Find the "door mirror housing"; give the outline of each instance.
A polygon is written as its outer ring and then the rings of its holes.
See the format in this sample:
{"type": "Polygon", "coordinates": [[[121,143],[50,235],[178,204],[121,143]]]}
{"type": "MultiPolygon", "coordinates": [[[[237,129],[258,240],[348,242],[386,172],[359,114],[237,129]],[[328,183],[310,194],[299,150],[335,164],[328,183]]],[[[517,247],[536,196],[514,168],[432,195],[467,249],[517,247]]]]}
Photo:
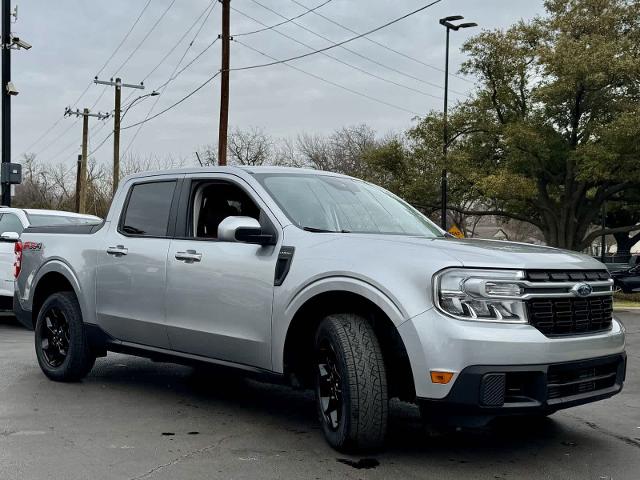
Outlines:
{"type": "Polygon", "coordinates": [[[218,240],[228,242],[238,242],[265,245],[271,245],[275,244],[275,236],[269,232],[264,232],[258,220],[251,217],[241,216],[229,216],[222,221],[218,227],[218,240]]]}
{"type": "Polygon", "coordinates": [[[20,240],[20,235],[16,232],[5,232],[0,235],[0,241],[14,243],[20,240]]]}

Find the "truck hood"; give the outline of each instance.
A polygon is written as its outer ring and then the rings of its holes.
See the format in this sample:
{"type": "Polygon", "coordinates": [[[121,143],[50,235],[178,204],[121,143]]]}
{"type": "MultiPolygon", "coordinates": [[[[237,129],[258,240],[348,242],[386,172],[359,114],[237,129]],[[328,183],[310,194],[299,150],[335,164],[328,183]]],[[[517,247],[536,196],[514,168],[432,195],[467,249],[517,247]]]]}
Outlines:
{"type": "Polygon", "coordinates": [[[512,242],[476,239],[448,239],[433,239],[434,247],[444,251],[461,262],[464,266],[481,267],[525,268],[530,269],[604,269],[603,264],[591,257],[577,252],[542,246],[512,242]]]}
{"type": "MultiPolygon", "coordinates": [[[[368,234],[336,234],[340,246],[367,255],[376,252],[376,256],[384,255],[388,259],[412,258],[415,263],[427,262],[436,264],[447,263],[452,266],[522,269],[604,269],[603,264],[589,256],[579,253],[555,248],[512,242],[474,239],[434,238],[368,234]]],[[[325,236],[334,234],[314,234],[325,236]]],[[[328,242],[336,247],[332,240],[328,242]]]]}

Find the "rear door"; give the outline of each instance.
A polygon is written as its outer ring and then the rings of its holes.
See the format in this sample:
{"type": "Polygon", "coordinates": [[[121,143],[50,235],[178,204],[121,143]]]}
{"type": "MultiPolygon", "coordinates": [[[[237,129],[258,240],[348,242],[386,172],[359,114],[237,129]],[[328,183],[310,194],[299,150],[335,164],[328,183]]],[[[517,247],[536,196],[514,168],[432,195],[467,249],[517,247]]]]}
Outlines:
{"type": "MultiPolygon", "coordinates": [[[[13,266],[15,258],[14,253],[14,242],[0,241],[0,296],[5,297],[12,297],[14,293],[14,285],[13,266]]],[[[8,212],[0,214],[0,235],[6,232],[13,232],[21,234],[24,228],[18,216],[13,213],[8,212]]]]}
{"type": "Polygon", "coordinates": [[[97,266],[96,305],[98,322],[105,331],[117,339],[144,345],[165,348],[169,346],[166,330],[164,297],[166,285],[166,267],[167,253],[175,221],[175,211],[181,179],[157,179],[136,182],[130,186],[119,220],[110,222],[105,244],[98,253],[97,266]]]}

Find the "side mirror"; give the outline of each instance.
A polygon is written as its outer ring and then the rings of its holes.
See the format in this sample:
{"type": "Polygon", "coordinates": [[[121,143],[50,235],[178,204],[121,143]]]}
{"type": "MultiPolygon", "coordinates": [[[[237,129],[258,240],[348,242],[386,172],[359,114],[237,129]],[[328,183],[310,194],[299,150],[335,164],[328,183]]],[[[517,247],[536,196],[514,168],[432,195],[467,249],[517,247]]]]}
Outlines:
{"type": "Polygon", "coordinates": [[[9,242],[14,243],[20,240],[20,235],[16,232],[5,232],[0,235],[0,241],[5,242],[9,242]]]}
{"type": "Polygon", "coordinates": [[[260,223],[255,219],[251,217],[237,216],[231,216],[224,219],[218,226],[218,240],[228,242],[239,242],[263,245],[271,245],[275,243],[275,237],[271,234],[263,232],[260,223]]]}

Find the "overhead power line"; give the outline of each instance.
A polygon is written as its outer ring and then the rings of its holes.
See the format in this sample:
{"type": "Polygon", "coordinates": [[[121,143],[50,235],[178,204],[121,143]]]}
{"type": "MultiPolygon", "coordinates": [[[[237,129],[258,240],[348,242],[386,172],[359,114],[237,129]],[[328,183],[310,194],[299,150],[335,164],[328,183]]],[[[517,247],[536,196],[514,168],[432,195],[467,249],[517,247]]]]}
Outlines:
{"type": "Polygon", "coordinates": [[[285,63],[304,58],[320,53],[324,52],[367,36],[423,11],[441,2],[443,0],[436,0],[430,3],[392,20],[368,31],[329,46],[310,52],[285,59],[267,63],[234,68],[230,69],[230,71],[240,71],[266,67],[283,63],[285,63]]]}
{"type": "Polygon", "coordinates": [[[305,12],[294,17],[290,18],[286,18],[285,20],[274,25],[268,26],[265,25],[265,28],[260,29],[241,33],[234,34],[235,37],[244,36],[255,34],[273,29],[293,21],[313,12],[331,2],[333,0],[327,0],[317,6],[312,8],[307,8],[305,12]]]}
{"type": "Polygon", "coordinates": [[[152,1],[153,0],[148,0],[147,2],[130,28],[116,48],[106,61],[104,63],[100,69],[96,72],[95,76],[100,76],[109,63],[115,56],[131,34],[139,22],[152,1]]]}
{"type": "MultiPolygon", "coordinates": [[[[152,0],[148,0],[138,16],[129,30],[125,35],[118,45],[108,58],[99,71],[100,74],[117,53],[133,31],[148,8],[152,0]]],[[[30,150],[41,141],[59,125],[64,118],[63,114],[41,135],[26,148],[24,150],[24,154],[30,150]]],[[[80,101],[89,90],[93,83],[91,80],[75,101],[71,104],[71,108],[75,108],[80,101]]],[[[60,139],[65,134],[56,137],[56,141],[60,139]]]]}
{"type": "MultiPolygon", "coordinates": [[[[429,93],[381,76],[366,70],[325,52],[321,52],[322,55],[350,68],[356,70],[369,76],[385,82],[419,94],[441,100],[442,98],[429,93]]],[[[315,50],[316,49],[312,46],[278,30],[274,29],[273,32],[278,34],[286,38],[311,50],[315,50]]],[[[264,23],[235,8],[232,8],[235,12],[248,18],[259,24],[264,25],[264,23]]]]}
{"type": "Polygon", "coordinates": [[[148,122],[160,116],[179,105],[188,99],[207,85],[222,73],[219,71],[210,77],[204,82],[194,90],[170,106],[161,111],[154,115],[146,119],[124,127],[122,127],[122,130],[129,129],[148,122]]]}
{"type": "Polygon", "coordinates": [[[148,31],[142,39],[129,55],[122,63],[119,67],[115,69],[114,75],[121,71],[128,63],[147,40],[153,32],[165,17],[170,10],[173,6],[177,0],[172,0],[160,16],[148,31]]]}
{"type": "MultiPolygon", "coordinates": [[[[145,81],[158,69],[177,48],[182,42],[189,34],[202,18],[206,15],[206,16],[200,28],[196,34],[196,37],[205,24],[207,19],[213,11],[218,0],[212,0],[203,11],[199,15],[196,19],[180,38],[174,45],[163,57],[153,69],[147,73],[143,79],[145,81]]],[[[189,46],[191,46],[195,40],[194,38],[189,46]]]]}
{"type": "Polygon", "coordinates": [[[92,150],[90,151],[88,155],[89,157],[99,150],[107,141],[107,140],[113,136],[113,130],[111,130],[107,136],[92,150]]]}
{"type": "Polygon", "coordinates": [[[158,90],[164,87],[171,82],[177,78],[194,63],[215,44],[221,39],[217,37],[209,44],[197,55],[189,62],[182,68],[166,81],[155,89],[158,90]]]}
{"type": "Polygon", "coordinates": [[[234,41],[248,49],[275,61],[270,65],[282,64],[299,72],[351,93],[378,103],[415,115],[419,115],[419,113],[383,100],[368,94],[366,94],[345,86],[338,83],[302,69],[288,63],[284,60],[280,60],[245,43],[240,40],[234,39],[234,41]]]}
{"type": "MultiPolygon", "coordinates": [[[[73,127],[77,125],[78,122],[79,124],[79,119],[77,119],[71,123],[61,134],[56,137],[55,137],[37,152],[36,156],[42,155],[41,154],[55,144],[69,132],[73,129],[73,127]]],[[[64,115],[61,117],[64,118],[64,115]]]]}
{"type": "MultiPolygon", "coordinates": [[[[360,52],[344,46],[340,46],[340,48],[354,55],[367,61],[403,76],[438,89],[443,90],[444,88],[442,85],[432,82],[427,81],[419,77],[409,74],[398,69],[387,65],[380,61],[360,53],[360,52]]],[[[313,30],[300,23],[296,22],[291,19],[291,23],[292,23],[305,31],[332,44],[336,44],[332,39],[313,30]]],[[[282,18],[287,18],[277,11],[267,6],[256,0],[251,0],[252,2],[261,7],[282,18]]],[[[450,89],[450,91],[459,95],[467,95],[464,93],[450,89]]]]}
{"type": "MultiPolygon", "coordinates": [[[[176,64],[167,81],[160,87],[154,90],[164,92],[168,86],[177,76],[176,74],[182,63],[204,27],[207,23],[209,17],[213,11],[216,3],[212,2],[212,6],[199,28],[190,42],[187,46],[184,52],[176,64]]],[[[129,151],[145,124],[141,123],[129,142],[123,154],[124,156],[129,151]]],[[[147,120],[152,114],[160,99],[160,96],[157,96],[150,108],[144,120],[147,120]]],[[[188,30],[191,31],[197,22],[188,30]]],[[[186,37],[186,33],[181,39],[180,42],[186,37]]],[[[216,42],[220,37],[217,37],[212,44],[216,42]]]]}
{"type": "MultiPolygon", "coordinates": [[[[194,38],[191,42],[192,45],[193,43],[205,24],[207,20],[213,11],[218,0],[211,0],[207,7],[202,11],[191,25],[175,43],[156,65],[148,72],[142,80],[144,82],[162,65],[184,40],[206,13],[206,16],[203,21],[194,38]]],[[[133,96],[134,92],[132,90],[123,101],[124,104],[133,96]]],[[[190,48],[190,44],[188,48],[190,48]]]]}
{"type": "MultiPolygon", "coordinates": [[[[422,65],[440,72],[444,74],[444,69],[433,65],[388,46],[371,38],[365,37],[365,40],[395,54],[422,65]]],[[[317,12],[313,9],[311,9],[297,0],[290,0],[292,2],[319,17],[337,26],[338,26],[351,33],[358,34],[359,32],[327,16],[317,12]]],[[[473,84],[474,82],[457,74],[450,73],[449,75],[466,82],[473,84]]]]}

